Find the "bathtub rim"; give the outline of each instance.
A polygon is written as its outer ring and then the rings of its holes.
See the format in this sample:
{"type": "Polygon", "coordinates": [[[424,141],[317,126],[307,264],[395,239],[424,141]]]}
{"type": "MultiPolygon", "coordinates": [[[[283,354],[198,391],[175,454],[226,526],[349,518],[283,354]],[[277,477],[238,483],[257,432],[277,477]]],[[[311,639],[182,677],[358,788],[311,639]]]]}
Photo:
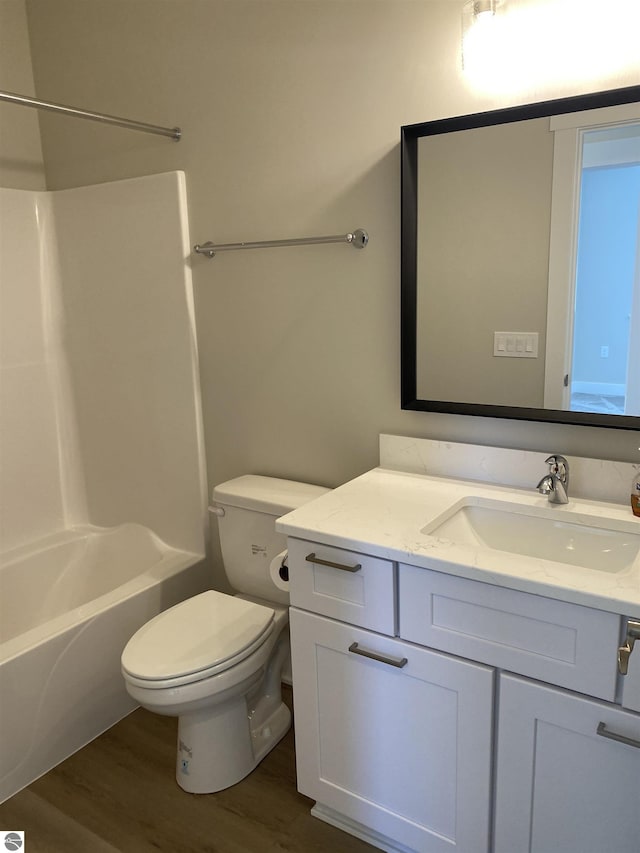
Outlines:
{"type": "Polygon", "coordinates": [[[206,560],[206,552],[196,552],[177,549],[167,544],[150,529],[133,521],[110,527],[100,527],[93,525],[77,525],[10,550],[0,556],[0,570],[28,557],[37,555],[51,548],[69,543],[88,536],[113,533],[132,526],[142,529],[149,535],[158,551],[159,560],[145,569],[142,573],[115,587],[111,590],[0,643],[0,667],[36,646],[62,634],[71,627],[82,623],[151,587],[159,584],[193,565],[206,560]]]}

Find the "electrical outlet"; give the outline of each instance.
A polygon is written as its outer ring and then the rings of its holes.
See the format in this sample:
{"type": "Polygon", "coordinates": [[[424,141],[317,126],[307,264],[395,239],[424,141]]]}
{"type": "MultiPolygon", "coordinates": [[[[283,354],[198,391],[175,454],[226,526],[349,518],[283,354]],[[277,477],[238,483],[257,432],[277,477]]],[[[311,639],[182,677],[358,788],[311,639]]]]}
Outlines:
{"type": "Polygon", "coordinates": [[[609,347],[605,345],[602,345],[600,349],[600,357],[603,358],[608,358],[609,356],[609,347]]]}

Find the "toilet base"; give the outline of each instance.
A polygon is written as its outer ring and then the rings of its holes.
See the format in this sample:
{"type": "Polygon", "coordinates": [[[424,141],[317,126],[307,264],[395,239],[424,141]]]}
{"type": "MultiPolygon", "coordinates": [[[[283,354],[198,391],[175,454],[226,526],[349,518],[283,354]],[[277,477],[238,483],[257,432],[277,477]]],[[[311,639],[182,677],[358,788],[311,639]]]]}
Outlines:
{"type": "Polygon", "coordinates": [[[190,793],[213,793],[234,785],[248,775],[289,730],[291,723],[291,714],[287,706],[282,702],[252,730],[248,717],[246,697],[241,695],[235,702],[185,715],[179,717],[176,780],[181,788],[190,793]]]}
{"type": "Polygon", "coordinates": [[[255,759],[255,766],[260,762],[277,743],[281,740],[291,727],[291,712],[283,702],[270,716],[259,728],[251,731],[252,742],[255,759]]]}

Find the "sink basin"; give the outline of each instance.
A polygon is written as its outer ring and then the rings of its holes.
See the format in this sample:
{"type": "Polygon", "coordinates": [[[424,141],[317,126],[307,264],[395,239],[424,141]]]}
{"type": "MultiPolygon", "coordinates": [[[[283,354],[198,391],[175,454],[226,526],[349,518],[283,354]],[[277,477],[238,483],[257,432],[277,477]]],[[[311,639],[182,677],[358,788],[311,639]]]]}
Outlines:
{"type": "Polygon", "coordinates": [[[601,572],[616,573],[630,568],[640,551],[640,525],[629,522],[601,519],[562,509],[544,509],[473,497],[462,500],[421,530],[422,533],[462,545],[486,548],[567,564],[601,572]]]}

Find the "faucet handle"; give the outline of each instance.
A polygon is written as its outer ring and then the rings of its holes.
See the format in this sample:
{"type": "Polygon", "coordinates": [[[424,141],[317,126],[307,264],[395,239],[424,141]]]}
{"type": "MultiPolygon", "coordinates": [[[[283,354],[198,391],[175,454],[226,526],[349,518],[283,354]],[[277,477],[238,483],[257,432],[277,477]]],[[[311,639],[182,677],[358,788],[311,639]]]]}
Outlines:
{"type": "Polygon", "coordinates": [[[568,504],[569,465],[565,457],[557,454],[553,454],[544,461],[549,465],[549,473],[539,481],[537,488],[542,494],[548,495],[550,504],[568,504]]]}
{"type": "Polygon", "coordinates": [[[551,454],[544,462],[549,465],[551,472],[560,478],[567,478],[569,471],[569,464],[567,460],[564,456],[557,454],[551,454]]]}

